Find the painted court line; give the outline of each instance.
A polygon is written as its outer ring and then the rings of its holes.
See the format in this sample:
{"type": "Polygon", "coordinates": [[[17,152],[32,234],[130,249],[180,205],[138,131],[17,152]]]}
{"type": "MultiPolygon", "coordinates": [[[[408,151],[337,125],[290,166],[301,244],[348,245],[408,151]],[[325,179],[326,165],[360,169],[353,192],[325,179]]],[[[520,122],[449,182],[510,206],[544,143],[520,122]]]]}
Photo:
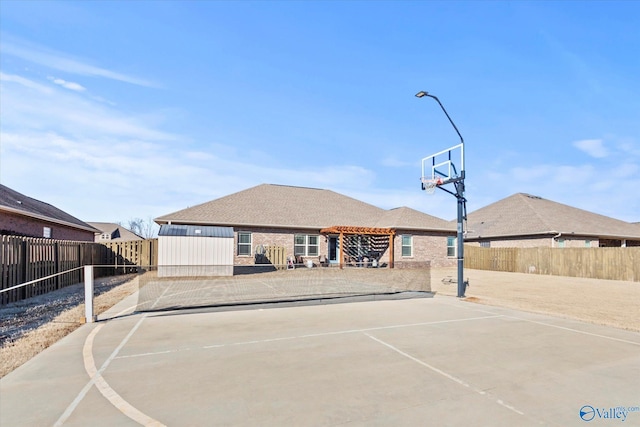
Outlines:
{"type": "MultiPolygon", "coordinates": [[[[576,329],[528,319],[516,316],[504,314],[506,315],[499,315],[500,317],[514,319],[536,324],[581,334],[620,342],[640,346],[640,342],[632,341],[600,334],[593,333],[576,329]]],[[[461,306],[457,304],[443,303],[443,304],[454,307],[490,314],[497,314],[494,312],[470,306],[461,306]]],[[[539,313],[533,313],[533,314],[551,317],[555,317],[551,314],[539,313]]],[[[592,324],[588,322],[578,319],[570,319],[568,320],[573,320],[585,323],[586,324],[592,324]]],[[[514,310],[507,307],[495,307],[498,309],[505,309],[514,310]]],[[[612,327],[605,325],[599,325],[593,324],[597,326],[612,327]]],[[[633,330],[628,332],[634,332],[633,330]]]]}
{"type": "Polygon", "coordinates": [[[158,297],[151,307],[152,309],[156,307],[156,306],[165,295],[169,289],[168,285],[159,297],[158,297]]]}
{"type": "MultiPolygon", "coordinates": [[[[379,343],[385,346],[399,354],[427,368],[464,387],[469,389],[482,396],[488,396],[486,392],[474,387],[462,380],[413,356],[397,348],[392,345],[373,336],[365,332],[366,336],[379,343]]],[[[512,406],[505,403],[500,399],[496,399],[494,402],[520,415],[524,415],[524,413],[512,406]]]]}
{"type": "Polygon", "coordinates": [[[152,356],[185,351],[208,349],[236,346],[263,344],[275,342],[328,336],[359,333],[363,333],[375,331],[410,327],[423,326],[470,321],[490,319],[502,317],[502,315],[492,315],[479,317],[447,320],[406,324],[348,330],[291,336],[281,337],[267,339],[208,345],[203,346],[161,351],[117,356],[118,359],[152,356]]]}
{"type": "MultiPolygon", "coordinates": [[[[95,365],[95,361],[93,357],[93,344],[95,337],[105,324],[100,324],[88,335],[83,348],[83,356],[85,369],[89,376],[90,380],[66,409],[53,426],[62,426],[68,419],[86,395],[92,386],[95,385],[102,395],[115,407],[128,417],[142,425],[153,427],[165,427],[162,423],[150,417],[143,413],[123,399],[118,393],[113,390],[101,375],[115,358],[120,351],[139,327],[147,315],[143,315],[107,359],[98,371],[95,365]]],[[[115,316],[121,315],[130,310],[130,308],[126,308],[115,316]]]]}
{"type": "Polygon", "coordinates": [[[102,395],[115,407],[128,417],[142,425],[149,426],[163,426],[163,424],[141,412],[130,404],[111,388],[101,374],[108,366],[124,346],[139,327],[146,316],[142,316],[140,319],[105,362],[98,372],[92,353],[93,341],[99,329],[97,327],[90,335],[85,343],[83,354],[85,361],[85,369],[102,395]]]}
{"type": "Polygon", "coordinates": [[[575,329],[547,323],[543,322],[526,319],[520,318],[520,317],[504,315],[503,317],[507,318],[511,318],[545,326],[573,332],[585,335],[606,339],[634,345],[640,346],[640,342],[631,341],[627,340],[599,334],[583,331],[575,329]]]}

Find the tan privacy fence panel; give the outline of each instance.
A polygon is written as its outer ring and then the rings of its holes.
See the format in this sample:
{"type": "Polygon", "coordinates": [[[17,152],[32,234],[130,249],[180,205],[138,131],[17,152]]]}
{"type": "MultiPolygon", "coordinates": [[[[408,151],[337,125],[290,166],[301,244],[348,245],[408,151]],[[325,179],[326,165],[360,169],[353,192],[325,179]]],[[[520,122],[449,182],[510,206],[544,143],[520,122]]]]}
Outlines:
{"type": "Polygon", "coordinates": [[[588,248],[550,248],[546,247],[532,248],[487,248],[465,245],[465,257],[464,264],[466,268],[486,270],[590,278],[631,281],[640,281],[640,247],[588,248]]]}
{"type": "Polygon", "coordinates": [[[123,264],[142,266],[154,266],[158,264],[158,239],[147,239],[147,240],[120,242],[111,242],[102,244],[109,250],[103,263],[106,265],[123,264]]]}
{"type": "Polygon", "coordinates": [[[270,264],[277,266],[282,266],[286,265],[286,249],[281,246],[275,246],[271,245],[265,247],[265,256],[268,260],[270,264]]]}
{"type": "Polygon", "coordinates": [[[131,242],[113,242],[106,244],[90,242],[59,241],[50,239],[13,236],[0,236],[0,291],[23,283],[53,275],[57,276],[15,290],[0,293],[0,304],[13,302],[52,291],[82,281],[82,270],[77,268],[86,265],[105,265],[118,267],[128,265],[145,266],[157,264],[157,239],[131,242]],[[64,274],[58,273],[74,270],[64,274]]]}

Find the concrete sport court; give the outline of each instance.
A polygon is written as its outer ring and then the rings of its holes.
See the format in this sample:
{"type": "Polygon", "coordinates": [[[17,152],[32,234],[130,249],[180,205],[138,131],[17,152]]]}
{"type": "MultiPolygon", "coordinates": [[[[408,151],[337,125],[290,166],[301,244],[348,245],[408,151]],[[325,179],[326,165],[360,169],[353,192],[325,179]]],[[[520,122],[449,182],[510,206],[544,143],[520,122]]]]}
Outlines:
{"type": "Polygon", "coordinates": [[[419,426],[533,426],[640,425],[640,333],[478,304],[451,297],[388,300],[322,305],[264,306],[260,309],[180,311],[142,314],[130,313],[136,302],[134,294],[103,315],[98,323],[86,324],[0,381],[0,426],[124,426],[147,425],[188,426],[339,426],[419,426]]]}

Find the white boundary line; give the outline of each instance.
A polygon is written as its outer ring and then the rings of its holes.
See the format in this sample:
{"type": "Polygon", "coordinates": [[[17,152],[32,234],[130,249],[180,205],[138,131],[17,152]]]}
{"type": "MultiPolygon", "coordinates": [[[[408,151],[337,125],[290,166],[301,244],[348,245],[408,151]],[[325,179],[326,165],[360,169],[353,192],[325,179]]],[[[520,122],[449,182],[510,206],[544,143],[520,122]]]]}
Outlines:
{"type": "MultiPolygon", "coordinates": [[[[53,426],[61,426],[65,423],[86,395],[94,384],[101,394],[116,408],[126,416],[136,422],[142,425],[152,427],[164,427],[164,424],[144,414],[121,397],[118,393],[113,390],[102,376],[102,374],[116,357],[120,351],[140,326],[142,322],[146,317],[146,313],[137,322],[104,363],[98,371],[93,354],[93,344],[95,337],[105,324],[97,325],[86,338],[83,348],[83,357],[85,369],[90,378],[90,380],[66,409],[53,426]]],[[[118,316],[124,314],[133,307],[130,307],[116,314],[118,316]]]]}
{"type": "Polygon", "coordinates": [[[545,326],[573,332],[585,335],[601,338],[633,345],[640,346],[640,342],[636,342],[618,338],[608,336],[575,329],[567,327],[556,325],[551,324],[543,322],[526,319],[514,316],[504,315],[501,317],[515,319],[527,322],[545,326]]]}
{"type": "MultiPolygon", "coordinates": [[[[470,385],[464,381],[425,362],[397,348],[392,345],[373,336],[367,333],[363,333],[368,337],[392,350],[397,353],[429,369],[462,386],[471,390],[480,395],[489,397],[486,392],[470,385]]],[[[506,404],[502,399],[496,399],[494,402],[520,415],[524,415],[525,414],[513,406],[506,404]]]]}
{"type": "MultiPolygon", "coordinates": [[[[581,334],[605,339],[624,343],[633,345],[640,346],[640,342],[632,341],[600,334],[589,332],[567,327],[524,318],[506,314],[502,314],[498,317],[508,318],[536,324],[581,334]]],[[[590,325],[609,328],[613,328],[612,326],[595,324],[579,319],[557,317],[552,314],[530,312],[531,314],[539,316],[554,317],[563,320],[567,320],[581,322],[587,325],[590,325]]],[[[478,307],[468,306],[467,307],[456,304],[444,303],[449,306],[490,314],[499,315],[494,311],[485,310],[478,307]]],[[[506,307],[495,306],[494,308],[498,309],[514,311],[523,311],[517,309],[506,307]]],[[[638,333],[634,331],[624,331],[631,333],[638,333]]],[[[475,305],[476,303],[469,302],[466,304],[471,304],[475,305]]],[[[485,306],[489,308],[494,306],[485,306]]]]}
{"type": "Polygon", "coordinates": [[[229,343],[205,345],[200,347],[190,348],[186,348],[128,355],[115,357],[118,358],[125,358],[142,357],[158,355],[183,351],[188,351],[237,346],[259,344],[282,341],[311,338],[356,333],[365,333],[371,331],[385,330],[409,327],[435,325],[439,324],[460,322],[489,319],[503,317],[500,315],[487,316],[459,319],[454,319],[439,321],[426,322],[376,327],[360,329],[345,330],[330,332],[324,332],[312,334],[308,334],[293,336],[280,337],[261,340],[257,340],[229,343]]]}

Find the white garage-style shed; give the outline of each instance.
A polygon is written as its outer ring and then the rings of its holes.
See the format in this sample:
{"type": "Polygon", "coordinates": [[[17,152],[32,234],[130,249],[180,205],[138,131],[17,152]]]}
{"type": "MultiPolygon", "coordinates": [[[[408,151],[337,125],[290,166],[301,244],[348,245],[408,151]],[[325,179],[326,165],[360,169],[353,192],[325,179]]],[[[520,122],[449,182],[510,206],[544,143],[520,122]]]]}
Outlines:
{"type": "Polygon", "coordinates": [[[233,276],[234,248],[234,231],[231,227],[182,225],[167,224],[169,225],[161,225],[158,235],[158,277],[181,276],[185,277],[202,276],[233,276]]]}

